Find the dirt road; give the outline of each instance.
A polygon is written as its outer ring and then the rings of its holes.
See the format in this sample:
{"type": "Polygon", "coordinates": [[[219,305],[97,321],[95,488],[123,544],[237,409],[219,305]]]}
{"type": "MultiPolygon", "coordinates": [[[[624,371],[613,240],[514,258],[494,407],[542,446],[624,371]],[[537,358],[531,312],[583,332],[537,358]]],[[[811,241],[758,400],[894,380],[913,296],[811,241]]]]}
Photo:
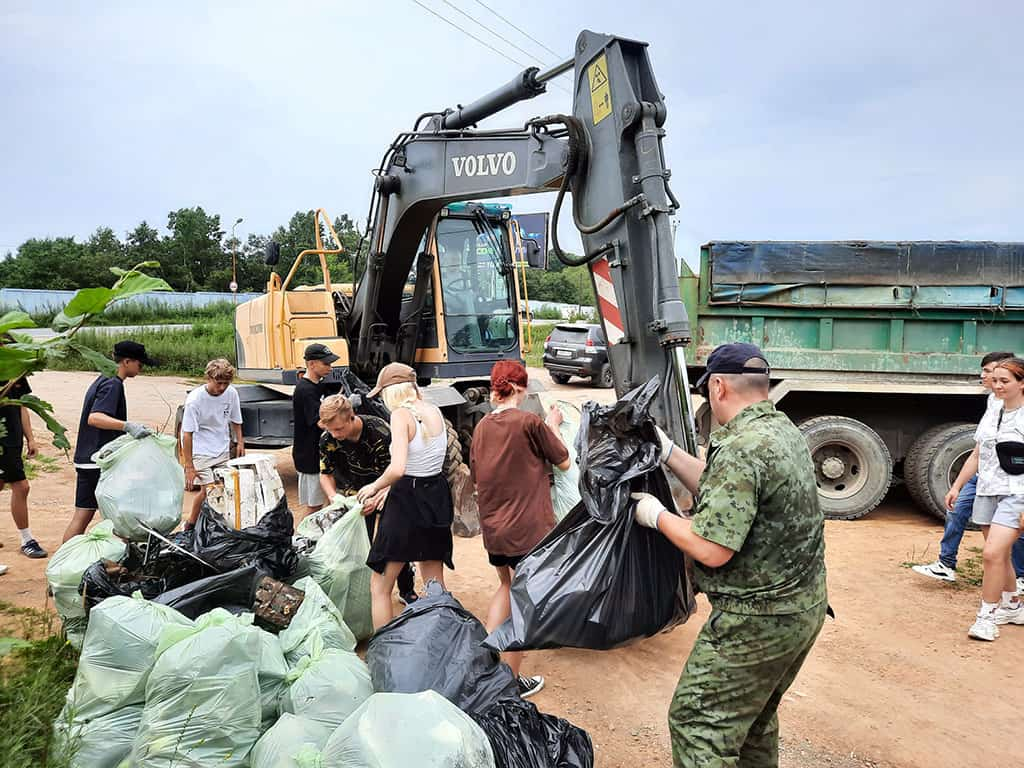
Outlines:
{"type": "MultiPolygon", "coordinates": [[[[1019,765],[1022,757],[1011,752],[1020,723],[1020,661],[1024,654],[1024,627],[1006,627],[998,643],[986,644],[967,640],[966,631],[976,609],[980,590],[932,582],[912,573],[903,563],[934,559],[941,528],[915,509],[898,488],[880,508],[861,521],[827,523],[827,553],[830,597],[838,619],[827,623],[812,654],[780,709],[784,768],[828,766],[897,766],[901,768],[941,768],[974,764],[997,768],[1019,765]]],[[[699,614],[688,624],[650,640],[611,652],[563,650],[531,654],[524,671],[546,675],[549,685],[535,700],[540,709],[564,716],[591,732],[600,768],[671,765],[665,713],[685,657],[708,610],[702,599],[699,614]]],[[[70,513],[74,479],[73,467],[61,457],[59,470],[33,479],[30,501],[33,531],[44,546],[55,551],[70,513]]],[[[0,578],[0,599],[26,606],[42,606],[45,598],[44,561],[29,561],[17,553],[17,534],[3,512],[0,559],[11,571],[0,578]]],[[[478,540],[457,539],[450,587],[472,612],[482,616],[497,581],[478,540]]],[[[177,378],[141,377],[126,384],[130,417],[158,428],[168,423],[191,384],[177,378]]],[[[77,424],[81,398],[92,376],[80,373],[43,373],[32,378],[33,390],[54,405],[59,419],[71,428],[77,424]]],[[[555,385],[538,373],[557,397],[581,403],[592,396],[607,401],[613,397],[608,390],[590,390],[583,384],[555,385]]],[[[287,451],[279,452],[279,468],[294,504],[295,474],[287,451]]],[[[961,555],[971,557],[967,548],[980,546],[980,534],[968,533],[961,555]]],[[[36,429],[46,454],[57,456],[40,425],[36,429]]],[[[0,507],[7,508],[7,493],[0,495],[0,507]]]]}

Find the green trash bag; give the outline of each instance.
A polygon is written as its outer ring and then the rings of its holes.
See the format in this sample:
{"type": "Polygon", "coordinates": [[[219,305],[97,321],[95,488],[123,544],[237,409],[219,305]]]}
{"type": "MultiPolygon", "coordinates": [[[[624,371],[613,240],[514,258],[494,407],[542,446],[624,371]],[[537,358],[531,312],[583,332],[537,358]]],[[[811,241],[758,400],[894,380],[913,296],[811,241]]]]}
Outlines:
{"type": "Polygon", "coordinates": [[[373,634],[370,589],[371,570],[365,564],[371,548],[360,506],[356,506],[344,515],[325,532],[307,558],[310,574],[321,587],[341,614],[346,625],[358,640],[366,639],[373,634]]]}
{"type": "Polygon", "coordinates": [[[330,736],[323,750],[323,768],[350,768],[354,766],[370,766],[374,768],[452,768],[494,768],[495,762],[489,741],[482,729],[467,715],[438,693],[430,690],[418,694],[375,693],[330,736]]]}
{"type": "Polygon", "coordinates": [[[198,617],[191,627],[168,626],[162,634],[155,661],[146,689],[146,704],[130,757],[131,768],[208,768],[244,768],[248,763],[249,752],[261,733],[261,702],[258,672],[263,644],[258,632],[251,631],[252,614],[236,617],[220,608],[198,617]]]}
{"type": "Polygon", "coordinates": [[[106,599],[92,610],[78,667],[69,695],[72,716],[78,720],[102,717],[130,705],[142,705],[145,701],[146,687],[162,632],[170,626],[187,629],[193,626],[193,622],[172,608],[145,600],[138,592],[134,597],[115,596],[106,599]]]}
{"type": "Polygon", "coordinates": [[[581,500],[579,488],[579,472],[575,443],[579,428],[580,413],[573,405],[559,400],[555,405],[563,415],[563,421],[559,428],[560,436],[569,453],[570,467],[565,472],[553,466],[553,484],[551,490],[551,498],[556,521],[560,522],[581,500]]]}
{"type": "Polygon", "coordinates": [[[260,693],[262,731],[274,723],[279,713],[281,697],[287,689],[290,667],[284,656],[278,636],[254,626],[249,626],[248,631],[258,633],[261,647],[261,651],[258,669],[258,678],[260,693]]]}
{"type": "Polygon", "coordinates": [[[62,620],[69,641],[77,650],[82,647],[87,620],[81,597],[78,591],[84,571],[101,559],[120,561],[125,555],[127,545],[113,534],[113,524],[109,521],[102,521],[86,534],[76,535],[63,544],[51,557],[46,569],[46,577],[54,598],[55,607],[62,620]]]}
{"type": "Polygon", "coordinates": [[[156,434],[140,439],[125,435],[117,438],[92,455],[92,459],[102,470],[96,490],[96,499],[103,517],[113,522],[114,529],[120,536],[135,541],[146,541],[149,535],[143,526],[166,534],[180,523],[184,483],[184,471],[175,456],[176,441],[174,436],[156,434]]]}
{"type": "Polygon", "coordinates": [[[282,650],[288,663],[292,667],[296,666],[303,657],[311,655],[314,647],[314,640],[318,637],[325,649],[331,648],[347,651],[354,651],[357,641],[347,626],[338,610],[313,578],[307,577],[294,582],[294,587],[305,592],[302,603],[287,628],[283,629],[278,636],[282,650]]]}
{"type": "Polygon", "coordinates": [[[48,765],[59,765],[68,768],[118,768],[131,751],[142,716],[143,708],[140,704],[116,710],[98,718],[85,720],[71,718],[67,711],[67,707],[55,723],[54,738],[48,755],[49,759],[48,765]]]}
{"type": "Polygon", "coordinates": [[[290,685],[281,699],[281,714],[288,713],[315,721],[333,729],[339,725],[369,697],[374,693],[368,667],[355,653],[333,649],[324,649],[320,640],[315,640],[313,654],[303,658],[289,676],[290,685]]]}
{"type": "Polygon", "coordinates": [[[313,542],[318,541],[331,526],[347,512],[353,510],[361,510],[362,506],[354,496],[343,496],[339,494],[332,500],[330,504],[314,513],[306,516],[298,525],[295,531],[296,535],[313,542]]]}
{"type": "Polygon", "coordinates": [[[258,740],[250,754],[250,768],[321,768],[321,750],[334,729],[316,721],[286,713],[258,740]]]}

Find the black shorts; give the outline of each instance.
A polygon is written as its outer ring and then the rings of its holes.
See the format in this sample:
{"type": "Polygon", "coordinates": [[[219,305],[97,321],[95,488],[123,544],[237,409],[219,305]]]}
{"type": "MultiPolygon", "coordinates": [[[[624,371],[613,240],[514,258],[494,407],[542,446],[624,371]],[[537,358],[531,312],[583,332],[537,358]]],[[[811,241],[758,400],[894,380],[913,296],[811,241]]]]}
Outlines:
{"type": "Polygon", "coordinates": [[[4,446],[2,455],[0,453],[0,483],[12,483],[21,481],[26,479],[22,455],[20,447],[4,446]]]}
{"type": "Polygon", "coordinates": [[[506,566],[514,570],[526,555],[508,556],[488,553],[488,561],[492,566],[499,567],[506,566]]]}
{"type": "Polygon", "coordinates": [[[76,468],[77,479],[76,484],[75,503],[75,507],[79,509],[87,509],[96,510],[98,507],[95,494],[100,477],[100,469],[86,469],[76,468]]]}

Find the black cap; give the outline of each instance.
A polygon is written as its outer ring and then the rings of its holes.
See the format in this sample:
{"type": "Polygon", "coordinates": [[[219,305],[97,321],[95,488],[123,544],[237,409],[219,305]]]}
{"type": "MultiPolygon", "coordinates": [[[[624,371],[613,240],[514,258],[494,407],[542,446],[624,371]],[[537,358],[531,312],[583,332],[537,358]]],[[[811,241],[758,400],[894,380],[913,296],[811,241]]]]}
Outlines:
{"type": "Polygon", "coordinates": [[[755,345],[747,343],[732,343],[720,345],[715,348],[707,358],[706,371],[695,384],[695,389],[700,390],[706,385],[711,374],[741,374],[746,373],[769,374],[770,370],[765,356],[761,350],[755,345]],[[759,359],[765,362],[765,368],[746,367],[746,362],[752,359],[759,359]]]}
{"type": "Polygon", "coordinates": [[[129,340],[117,342],[114,346],[113,352],[115,359],[125,358],[136,360],[147,366],[154,366],[158,365],[157,361],[151,359],[146,355],[145,345],[129,340]]]}
{"type": "Polygon", "coordinates": [[[307,346],[304,352],[304,358],[306,361],[317,360],[330,364],[335,362],[340,359],[337,355],[332,352],[326,345],[319,343],[315,343],[307,346]]]}

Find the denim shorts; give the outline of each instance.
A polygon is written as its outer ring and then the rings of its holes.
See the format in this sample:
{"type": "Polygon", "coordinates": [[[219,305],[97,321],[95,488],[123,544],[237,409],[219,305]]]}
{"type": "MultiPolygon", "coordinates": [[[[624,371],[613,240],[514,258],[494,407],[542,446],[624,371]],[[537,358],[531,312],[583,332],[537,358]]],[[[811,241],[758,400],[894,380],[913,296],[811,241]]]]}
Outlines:
{"type": "Polygon", "coordinates": [[[978,494],[975,498],[972,515],[972,521],[979,525],[998,525],[1015,529],[1020,527],[1021,516],[1024,511],[1024,495],[983,496],[978,494]]]}

